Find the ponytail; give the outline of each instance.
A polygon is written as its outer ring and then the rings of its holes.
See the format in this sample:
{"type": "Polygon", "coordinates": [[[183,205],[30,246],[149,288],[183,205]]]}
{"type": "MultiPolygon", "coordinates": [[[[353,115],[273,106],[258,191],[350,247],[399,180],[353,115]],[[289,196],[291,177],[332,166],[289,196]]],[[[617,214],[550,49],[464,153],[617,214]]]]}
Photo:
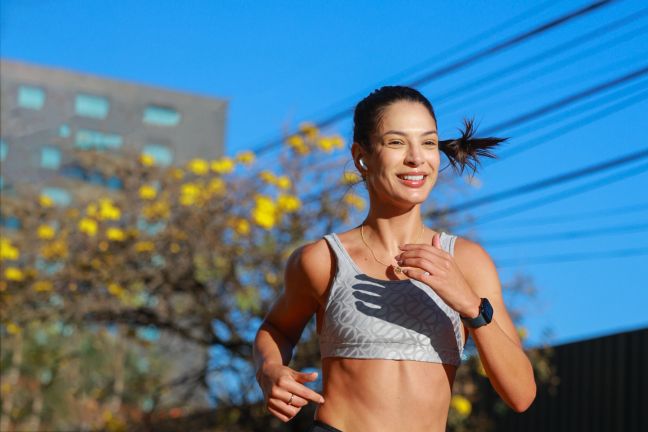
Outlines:
{"type": "Polygon", "coordinates": [[[440,150],[444,152],[448,158],[456,173],[462,174],[466,166],[470,167],[473,171],[473,175],[477,170],[477,165],[481,165],[479,157],[485,157],[494,158],[498,157],[490,151],[509,138],[502,138],[491,137],[483,138],[474,138],[476,131],[472,120],[464,119],[464,129],[458,139],[442,140],[439,143],[440,150]]]}

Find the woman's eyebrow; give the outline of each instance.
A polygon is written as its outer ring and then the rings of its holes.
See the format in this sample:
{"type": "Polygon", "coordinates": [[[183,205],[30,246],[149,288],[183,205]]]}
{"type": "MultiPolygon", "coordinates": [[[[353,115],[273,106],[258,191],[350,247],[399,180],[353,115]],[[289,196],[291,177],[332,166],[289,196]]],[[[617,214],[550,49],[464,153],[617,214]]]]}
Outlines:
{"type": "MultiPolygon", "coordinates": [[[[394,134],[403,136],[407,136],[407,134],[403,132],[394,130],[391,130],[386,132],[381,136],[384,136],[390,134],[394,134]]],[[[438,135],[437,131],[433,130],[425,132],[424,132],[420,135],[423,136],[433,134],[438,135]]]]}

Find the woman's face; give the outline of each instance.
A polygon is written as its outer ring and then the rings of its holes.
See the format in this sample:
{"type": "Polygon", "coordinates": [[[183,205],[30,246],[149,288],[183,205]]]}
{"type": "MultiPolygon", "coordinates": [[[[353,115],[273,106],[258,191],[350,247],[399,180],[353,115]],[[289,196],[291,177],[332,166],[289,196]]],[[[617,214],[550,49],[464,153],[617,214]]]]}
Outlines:
{"type": "Polygon", "coordinates": [[[372,138],[373,153],[367,154],[363,153],[363,158],[367,166],[366,177],[367,185],[370,191],[378,201],[401,207],[407,207],[424,202],[436,182],[440,163],[439,143],[436,122],[424,105],[415,102],[399,101],[390,105],[384,110],[382,119],[372,138]]]}

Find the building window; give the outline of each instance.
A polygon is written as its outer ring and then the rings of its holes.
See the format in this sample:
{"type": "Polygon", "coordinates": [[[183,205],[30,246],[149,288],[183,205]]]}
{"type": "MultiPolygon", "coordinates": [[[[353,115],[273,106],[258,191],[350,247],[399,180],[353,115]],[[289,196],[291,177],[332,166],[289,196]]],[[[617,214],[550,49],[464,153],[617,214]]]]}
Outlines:
{"type": "Polygon", "coordinates": [[[143,122],[149,124],[159,126],[176,126],[181,121],[181,114],[173,108],[150,105],[144,109],[143,122]]]}
{"type": "Polygon", "coordinates": [[[116,149],[121,147],[123,143],[123,139],[121,135],[102,132],[85,129],[77,130],[75,143],[77,148],[86,149],[104,150],[107,149],[116,149]]]}
{"type": "Polygon", "coordinates": [[[61,159],[61,152],[59,148],[54,147],[50,146],[46,146],[41,149],[41,167],[49,169],[58,169],[60,165],[61,159]]]}
{"type": "Polygon", "coordinates": [[[20,85],[18,89],[18,105],[22,108],[36,110],[40,110],[44,106],[45,98],[45,93],[43,89],[38,87],[27,85],[20,85]]]}
{"type": "Polygon", "coordinates": [[[6,159],[8,150],[8,147],[4,140],[0,140],[0,161],[4,161],[6,159]]]}
{"type": "Polygon", "coordinates": [[[100,119],[104,119],[107,117],[109,109],[109,103],[107,99],[103,97],[87,94],[77,94],[75,101],[75,110],[77,115],[85,117],[100,119]]]}
{"type": "Polygon", "coordinates": [[[71,196],[69,192],[64,189],[55,187],[46,187],[41,190],[42,194],[52,199],[57,205],[66,206],[70,204],[71,200],[71,196]]]}
{"type": "Polygon", "coordinates": [[[146,144],[143,150],[143,154],[150,155],[154,160],[156,165],[165,166],[169,166],[173,161],[173,154],[171,150],[165,146],[157,144],[146,144]]]}
{"type": "Polygon", "coordinates": [[[70,135],[70,128],[68,124],[62,124],[59,128],[59,136],[63,138],[68,138],[70,135]]]}

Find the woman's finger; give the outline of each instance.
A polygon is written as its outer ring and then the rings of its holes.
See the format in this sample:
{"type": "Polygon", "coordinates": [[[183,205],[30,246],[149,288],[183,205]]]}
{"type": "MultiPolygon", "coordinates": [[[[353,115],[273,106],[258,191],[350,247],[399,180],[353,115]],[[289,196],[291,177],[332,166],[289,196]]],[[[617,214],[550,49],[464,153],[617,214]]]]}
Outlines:
{"type": "Polygon", "coordinates": [[[279,383],[282,389],[286,390],[291,393],[295,394],[295,398],[298,396],[306,400],[309,400],[318,403],[324,403],[324,398],[320,394],[314,391],[302,384],[298,382],[291,379],[292,380],[286,380],[279,383]]]}
{"type": "Polygon", "coordinates": [[[290,418],[294,417],[301,409],[301,407],[294,406],[292,405],[288,405],[285,400],[278,399],[272,398],[268,401],[268,405],[274,408],[274,409],[290,418]]]}
{"type": "Polygon", "coordinates": [[[269,413],[270,412],[282,421],[284,422],[288,422],[291,418],[284,414],[280,411],[269,405],[268,406],[269,413]]]}

